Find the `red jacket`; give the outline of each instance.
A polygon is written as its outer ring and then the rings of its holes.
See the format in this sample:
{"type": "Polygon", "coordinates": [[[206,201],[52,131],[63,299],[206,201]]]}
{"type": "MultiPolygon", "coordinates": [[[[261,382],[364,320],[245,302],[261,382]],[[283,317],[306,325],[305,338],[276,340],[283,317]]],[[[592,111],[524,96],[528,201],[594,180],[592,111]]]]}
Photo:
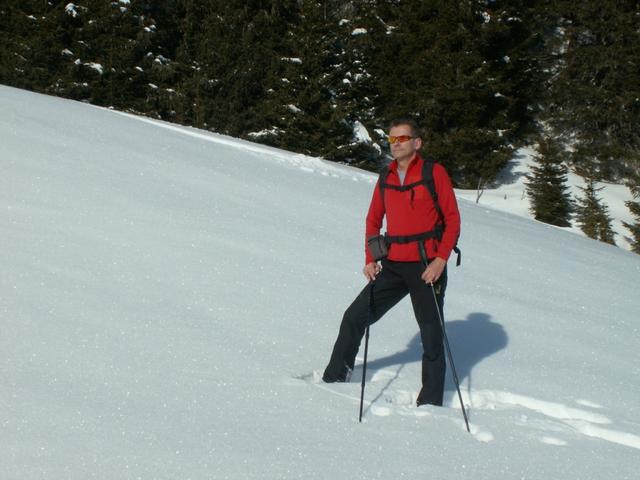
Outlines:
{"type": "MultiPolygon", "coordinates": [[[[386,216],[386,231],[391,236],[405,236],[417,234],[432,230],[439,222],[439,216],[427,187],[423,184],[415,187],[413,198],[410,190],[402,192],[389,188],[384,189],[384,204],[379,186],[376,183],[366,220],[365,253],[365,264],[375,261],[366,245],[366,238],[380,234],[384,216],[386,216]]],[[[447,261],[460,235],[460,216],[454,191],[449,177],[443,166],[436,163],[433,168],[433,179],[438,197],[438,201],[444,217],[444,230],[441,241],[430,239],[424,241],[428,259],[439,257],[447,261]]],[[[404,262],[421,260],[416,242],[405,244],[392,243],[389,248],[388,260],[404,262]]],[[[417,154],[409,164],[403,184],[407,185],[421,180],[424,160],[417,154]]],[[[389,166],[389,173],[385,182],[392,185],[401,185],[397,170],[397,163],[395,159],[389,166]]]]}

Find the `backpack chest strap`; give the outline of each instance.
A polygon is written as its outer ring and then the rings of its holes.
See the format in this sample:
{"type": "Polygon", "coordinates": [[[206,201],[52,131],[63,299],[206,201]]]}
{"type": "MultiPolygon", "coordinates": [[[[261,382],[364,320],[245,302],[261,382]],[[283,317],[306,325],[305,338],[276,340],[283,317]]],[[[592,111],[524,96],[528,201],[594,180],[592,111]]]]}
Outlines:
{"type": "Polygon", "coordinates": [[[426,185],[426,182],[423,180],[409,184],[403,185],[395,185],[386,183],[382,183],[380,186],[381,190],[386,188],[397,191],[402,192],[409,190],[421,185],[426,185]]]}

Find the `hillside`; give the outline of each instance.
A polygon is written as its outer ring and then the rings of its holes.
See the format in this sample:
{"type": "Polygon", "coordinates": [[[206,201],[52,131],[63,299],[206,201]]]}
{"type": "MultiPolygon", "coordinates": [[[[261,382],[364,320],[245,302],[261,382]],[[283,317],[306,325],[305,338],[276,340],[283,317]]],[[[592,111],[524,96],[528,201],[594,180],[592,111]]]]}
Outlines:
{"type": "Polygon", "coordinates": [[[0,227],[2,234],[0,289],[0,477],[6,479],[370,479],[374,478],[521,479],[636,479],[640,433],[637,278],[640,272],[640,256],[461,198],[463,267],[451,267],[446,306],[447,327],[473,432],[466,433],[452,383],[448,381],[444,408],[413,406],[419,382],[420,349],[409,304],[405,300],[372,328],[364,421],[357,423],[359,381],[332,387],[302,379],[325,367],[342,313],[365,282],[361,276],[363,220],[376,177],[366,172],[218,135],[0,86],[0,227]]]}

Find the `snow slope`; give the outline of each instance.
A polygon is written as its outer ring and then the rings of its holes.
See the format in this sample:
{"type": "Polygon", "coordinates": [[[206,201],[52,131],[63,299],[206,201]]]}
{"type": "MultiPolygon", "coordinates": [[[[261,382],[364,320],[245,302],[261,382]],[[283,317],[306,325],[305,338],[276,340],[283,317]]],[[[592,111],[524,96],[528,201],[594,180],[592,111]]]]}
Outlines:
{"type": "Polygon", "coordinates": [[[364,216],[376,178],[369,173],[218,135],[0,86],[0,329],[0,479],[385,479],[396,478],[496,479],[635,479],[640,465],[640,383],[638,354],[639,256],[564,231],[461,199],[463,267],[451,268],[446,306],[447,328],[473,431],[466,433],[453,385],[449,379],[444,408],[412,406],[419,386],[421,350],[409,303],[405,300],[371,329],[364,421],[358,424],[359,370],[352,383],[335,386],[314,382],[312,373],[325,367],[342,313],[365,283],[361,275],[364,216]]]}

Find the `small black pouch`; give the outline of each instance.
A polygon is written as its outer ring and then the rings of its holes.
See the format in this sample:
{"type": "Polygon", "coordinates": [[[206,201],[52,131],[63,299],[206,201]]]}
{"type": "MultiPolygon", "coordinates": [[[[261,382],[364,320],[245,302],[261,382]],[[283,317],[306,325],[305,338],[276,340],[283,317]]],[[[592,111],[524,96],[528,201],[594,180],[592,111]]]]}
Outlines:
{"type": "Polygon", "coordinates": [[[374,236],[368,237],[367,241],[367,245],[370,252],[376,261],[380,260],[387,257],[388,253],[388,248],[383,235],[374,236]]]}

